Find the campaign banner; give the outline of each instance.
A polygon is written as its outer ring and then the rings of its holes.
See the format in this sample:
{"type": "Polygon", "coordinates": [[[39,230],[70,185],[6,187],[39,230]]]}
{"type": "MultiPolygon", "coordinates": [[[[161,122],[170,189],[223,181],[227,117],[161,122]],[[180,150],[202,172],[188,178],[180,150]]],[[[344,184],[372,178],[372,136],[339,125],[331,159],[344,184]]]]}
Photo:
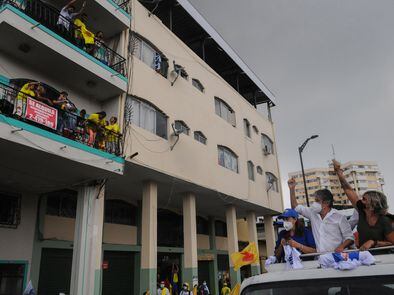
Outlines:
{"type": "Polygon", "coordinates": [[[31,98],[27,96],[27,103],[26,107],[25,118],[55,130],[57,129],[57,125],[58,111],[54,108],[44,103],[31,98]]]}

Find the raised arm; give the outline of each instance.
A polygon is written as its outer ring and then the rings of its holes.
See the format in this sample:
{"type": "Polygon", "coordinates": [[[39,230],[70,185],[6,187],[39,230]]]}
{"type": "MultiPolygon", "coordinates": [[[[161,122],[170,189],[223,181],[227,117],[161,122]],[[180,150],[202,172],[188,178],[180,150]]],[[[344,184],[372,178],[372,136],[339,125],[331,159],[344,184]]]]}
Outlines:
{"type": "Polygon", "coordinates": [[[288,184],[290,192],[290,196],[291,204],[292,209],[294,209],[298,206],[298,202],[297,201],[295,192],[296,182],[294,178],[290,178],[292,179],[288,180],[288,184]]]}
{"type": "Polygon", "coordinates": [[[334,170],[336,173],[338,177],[342,187],[346,195],[350,201],[352,203],[353,207],[357,209],[357,205],[356,205],[359,198],[357,194],[350,185],[347,181],[344,175],[339,162],[335,160],[333,160],[334,170]]]}

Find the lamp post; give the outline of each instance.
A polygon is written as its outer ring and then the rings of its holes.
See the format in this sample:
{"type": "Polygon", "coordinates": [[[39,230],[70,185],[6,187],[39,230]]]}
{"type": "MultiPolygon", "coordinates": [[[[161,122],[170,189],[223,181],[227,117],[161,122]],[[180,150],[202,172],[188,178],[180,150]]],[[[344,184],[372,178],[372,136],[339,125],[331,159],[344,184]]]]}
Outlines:
{"type": "Polygon", "coordinates": [[[302,154],[303,151],[309,141],[309,140],[314,139],[318,137],[318,135],[314,135],[304,141],[304,143],[298,148],[300,159],[302,171],[304,186],[305,193],[307,205],[309,208],[309,200],[307,188],[305,175],[303,163],[302,154]]]}

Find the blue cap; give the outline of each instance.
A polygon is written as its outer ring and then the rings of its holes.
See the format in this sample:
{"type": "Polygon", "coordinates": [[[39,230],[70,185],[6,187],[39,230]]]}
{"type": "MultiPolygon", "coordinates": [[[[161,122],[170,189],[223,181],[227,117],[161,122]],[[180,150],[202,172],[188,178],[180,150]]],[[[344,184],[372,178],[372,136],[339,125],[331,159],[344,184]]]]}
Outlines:
{"type": "Polygon", "coordinates": [[[285,209],[285,210],[279,217],[278,215],[278,219],[282,219],[290,217],[295,218],[297,219],[298,217],[298,213],[293,209],[285,209]]]}

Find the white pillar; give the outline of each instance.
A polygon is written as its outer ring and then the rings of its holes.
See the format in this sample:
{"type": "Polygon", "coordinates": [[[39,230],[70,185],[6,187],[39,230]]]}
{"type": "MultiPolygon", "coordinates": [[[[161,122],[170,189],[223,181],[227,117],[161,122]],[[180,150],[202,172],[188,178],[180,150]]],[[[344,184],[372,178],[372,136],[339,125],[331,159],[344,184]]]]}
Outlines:
{"type": "Polygon", "coordinates": [[[156,293],[157,269],[157,183],[150,181],[144,183],[143,187],[142,204],[142,213],[141,236],[141,261],[140,284],[140,294],[142,294],[149,289],[151,295],[156,293]]]}
{"type": "Polygon", "coordinates": [[[238,245],[237,220],[236,215],[236,211],[235,206],[231,205],[226,208],[226,215],[227,235],[228,249],[230,264],[230,268],[231,286],[235,286],[236,284],[241,282],[240,274],[240,270],[236,271],[233,268],[233,264],[230,258],[230,255],[235,252],[239,252],[238,245]]]}
{"type": "Polygon", "coordinates": [[[102,238],[104,210],[104,188],[99,185],[83,186],[78,190],[78,195],[76,219],[74,239],[70,295],[83,295],[88,294],[97,295],[101,294],[101,280],[102,250],[102,238]]]}
{"type": "Polygon", "coordinates": [[[187,193],[183,198],[183,221],[184,243],[184,267],[183,274],[184,282],[188,282],[191,287],[198,283],[198,265],[197,242],[197,236],[196,213],[196,206],[195,195],[191,193],[187,193]]]}
{"type": "Polygon", "coordinates": [[[264,221],[265,235],[266,241],[267,257],[274,255],[275,247],[275,240],[276,240],[273,223],[273,219],[272,216],[268,215],[265,215],[264,217],[264,221]]]}
{"type": "MultiPolygon", "coordinates": [[[[254,242],[256,245],[257,251],[258,249],[258,239],[256,221],[256,217],[255,212],[251,211],[247,213],[247,217],[248,233],[249,242],[254,242]]],[[[251,265],[252,275],[256,275],[261,273],[260,268],[260,257],[258,261],[258,262],[251,265]]]]}

